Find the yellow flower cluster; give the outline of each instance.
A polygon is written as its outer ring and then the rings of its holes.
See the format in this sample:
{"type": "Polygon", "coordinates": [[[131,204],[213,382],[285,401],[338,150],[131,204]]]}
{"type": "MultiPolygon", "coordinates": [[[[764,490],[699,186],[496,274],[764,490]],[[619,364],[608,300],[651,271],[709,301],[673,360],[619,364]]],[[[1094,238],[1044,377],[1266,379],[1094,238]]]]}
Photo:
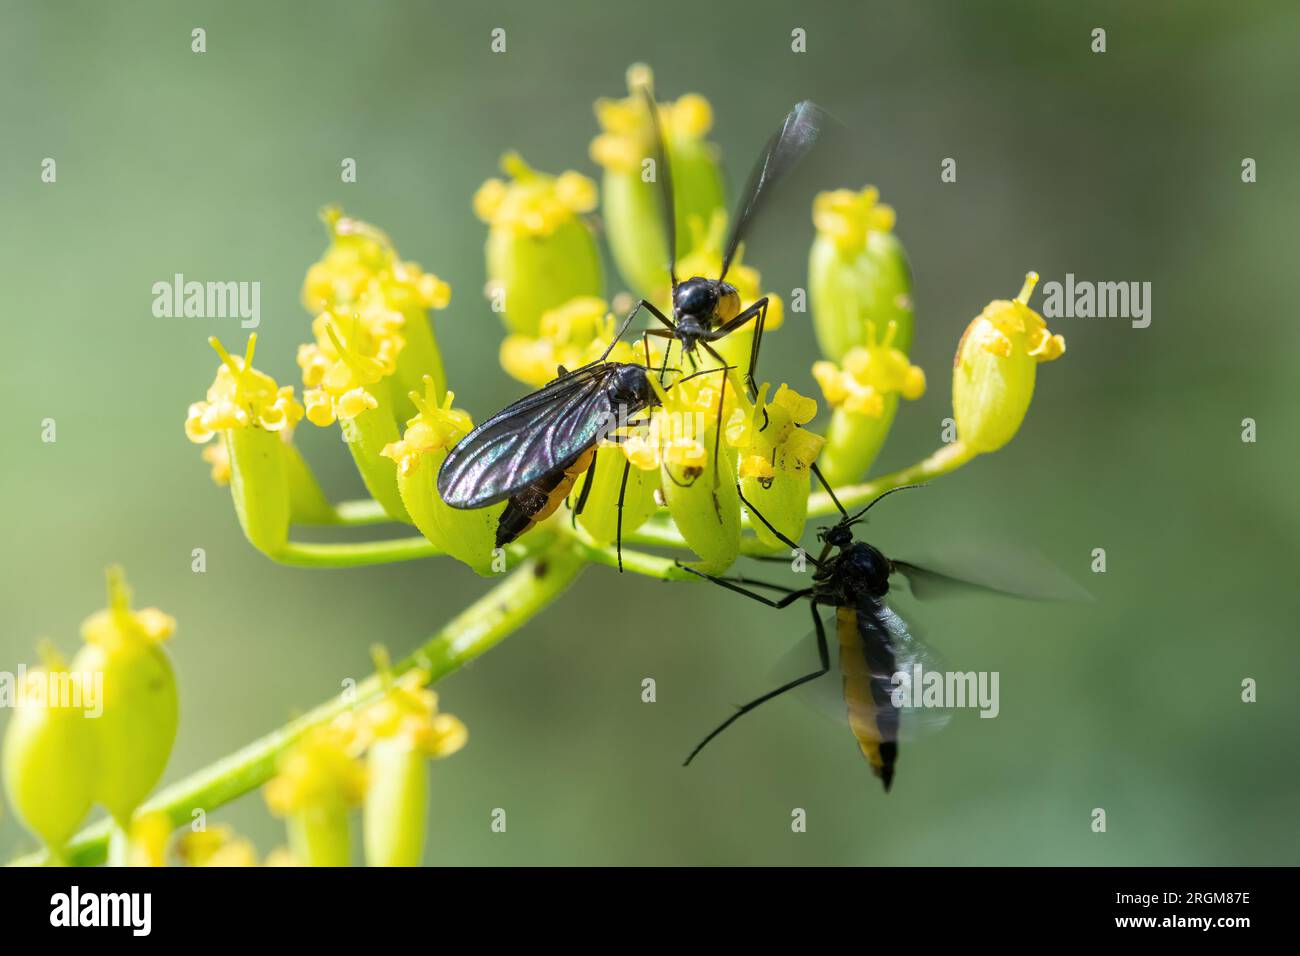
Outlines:
{"type": "Polygon", "coordinates": [[[879,192],[877,188],[869,186],[858,192],[846,188],[820,193],[814,199],[813,220],[818,232],[830,237],[843,255],[852,256],[862,251],[866,244],[868,235],[873,232],[889,233],[893,229],[896,219],[895,210],[890,206],[879,202],[879,192]]]}
{"type": "Polygon", "coordinates": [[[542,314],[537,336],[516,333],[508,335],[501,345],[500,360],[503,367],[511,376],[528,385],[540,387],[555,377],[559,365],[572,369],[598,357],[615,329],[615,321],[604,300],[590,296],[579,296],[542,314]]]}
{"type": "Polygon", "coordinates": [[[454,393],[448,390],[441,404],[436,398],[434,384],[431,377],[425,376],[425,395],[413,391],[409,396],[418,409],[418,414],[408,421],[406,430],[402,438],[385,446],[381,454],[397,463],[399,474],[409,474],[415,467],[421,456],[434,451],[451,448],[472,429],[472,422],[467,412],[453,407],[454,393]]]}
{"type": "Polygon", "coordinates": [[[364,324],[375,334],[403,326],[401,312],[408,308],[443,309],[450,303],[450,286],[415,263],[402,261],[388,236],[376,227],[344,215],[337,207],[328,207],[322,215],[331,232],[332,244],[322,258],[308,269],[302,292],[303,303],[310,313],[343,310],[356,312],[364,324]]]}
{"type": "Polygon", "coordinates": [[[588,178],[574,171],[567,171],[553,177],[532,169],[517,152],[509,152],[501,159],[501,168],[511,179],[510,183],[494,178],[488,179],[475,194],[473,204],[476,215],[495,229],[504,229],[517,236],[549,237],[577,215],[589,213],[596,208],[598,198],[595,184],[588,178]]]}
{"type": "MultiPolygon", "coordinates": [[[[628,70],[627,79],[630,96],[622,98],[601,98],[595,102],[595,112],[602,131],[590,144],[590,158],[607,169],[622,172],[636,170],[652,148],[652,129],[643,101],[634,91],[652,86],[652,77],[648,67],[639,63],[628,70]]],[[[700,140],[709,133],[713,122],[712,108],[705,98],[697,94],[686,94],[671,102],[659,102],[660,119],[666,138],[700,140]]]]}
{"type": "Polygon", "coordinates": [[[395,371],[397,355],[404,343],[399,335],[376,337],[354,316],[341,336],[336,318],[331,313],[322,313],[313,320],[314,343],[300,345],[297,358],[303,374],[306,417],[314,424],[324,427],[338,419],[349,420],[369,409],[378,407],[378,400],[369,388],[395,371]]]}
{"type": "Polygon", "coordinates": [[[727,442],[740,451],[739,474],[741,478],[772,479],[775,473],[774,464],[780,449],[792,467],[806,470],[813,464],[825,443],[824,438],[802,428],[816,417],[818,406],[814,399],[803,396],[783,384],[770,402],[763,403],[762,395],[752,414],[746,415],[739,410],[733,412],[726,431],[727,442]]]}
{"type": "Polygon", "coordinates": [[[378,739],[399,739],[415,750],[430,758],[442,758],[452,755],[465,745],[469,734],[462,721],[450,714],[439,713],[437,694],[425,686],[429,680],[429,673],[416,668],[394,681],[386,694],[360,712],[354,724],[358,742],[364,749],[378,739]]]}
{"type": "Polygon", "coordinates": [[[187,438],[200,445],[208,441],[218,432],[231,429],[254,427],[269,431],[291,430],[303,416],[303,407],[295,400],[292,386],[279,387],[274,379],[251,366],[257,338],[254,334],[250,338],[247,358],[230,355],[215,337],[208,341],[223,359],[214,381],[206,393],[206,400],[193,403],[189,407],[185,427],[187,438]]]}
{"type": "Polygon", "coordinates": [[[842,369],[833,362],[821,361],[814,364],[812,372],[830,405],[878,419],[885,413],[885,397],[896,393],[909,400],[915,400],[925,393],[926,380],[923,369],[910,363],[905,353],[893,346],[897,326],[891,321],[882,339],[877,340],[874,325],[869,323],[866,333],[868,344],[864,347],[854,347],[845,357],[842,369]]]}

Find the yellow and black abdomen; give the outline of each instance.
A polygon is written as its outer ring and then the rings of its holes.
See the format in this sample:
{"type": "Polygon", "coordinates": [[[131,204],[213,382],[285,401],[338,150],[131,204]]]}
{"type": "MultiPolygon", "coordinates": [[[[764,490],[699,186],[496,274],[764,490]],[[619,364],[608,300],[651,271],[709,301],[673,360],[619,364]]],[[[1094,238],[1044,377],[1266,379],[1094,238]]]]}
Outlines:
{"type": "Polygon", "coordinates": [[[899,714],[891,699],[894,658],[888,635],[875,615],[849,606],[837,607],[837,627],[844,696],[850,726],[862,752],[888,792],[892,780],[896,761],[899,714]]]}
{"type": "Polygon", "coordinates": [[[506,506],[499,519],[495,539],[496,547],[502,547],[515,540],[538,523],[548,518],[568,495],[578,477],[591,466],[595,452],[594,447],[584,452],[568,467],[545,475],[508,499],[506,506]]]}

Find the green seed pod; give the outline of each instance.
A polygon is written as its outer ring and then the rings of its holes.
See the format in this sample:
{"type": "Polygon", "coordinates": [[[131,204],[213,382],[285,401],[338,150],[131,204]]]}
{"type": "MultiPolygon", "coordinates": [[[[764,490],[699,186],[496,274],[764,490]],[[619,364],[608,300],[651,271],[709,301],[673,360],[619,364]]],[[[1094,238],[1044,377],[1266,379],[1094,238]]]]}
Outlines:
{"type": "Polygon", "coordinates": [[[355,316],[341,323],[331,313],[323,313],[312,323],[316,341],[299,348],[298,361],[304,372],[306,418],[314,424],[325,428],[337,420],[366,488],[394,521],[410,522],[398,489],[394,463],[382,455],[383,449],[400,438],[392,390],[396,356],[401,347],[397,339],[376,337],[355,316]]]}
{"type": "Polygon", "coordinates": [[[285,470],[288,487],[292,522],[317,524],[330,522],[335,517],[335,510],[301,453],[291,441],[285,441],[285,470]]]}
{"type": "Polygon", "coordinates": [[[953,406],[959,441],[974,453],[988,453],[1004,446],[1017,432],[1031,403],[1038,363],[1054,360],[1065,352],[1063,336],[1051,334],[1041,316],[1026,305],[1039,276],[1031,271],[1018,297],[1014,301],[994,300],[970,323],[958,346],[953,375],[953,406]]]}
{"type": "Polygon", "coordinates": [[[842,368],[829,360],[815,363],[812,371],[833,411],[826,446],[818,462],[823,475],[832,485],[855,483],[866,476],[888,434],[897,410],[899,395],[913,401],[924,393],[926,381],[923,370],[909,362],[905,353],[895,346],[897,327],[890,324],[882,337],[877,337],[875,323],[867,323],[864,345],[854,347],[845,355],[842,368]]]}
{"type": "Polygon", "coordinates": [[[290,845],[295,859],[304,865],[338,867],[350,865],[351,835],[349,815],[352,808],[361,802],[365,791],[365,770],[354,754],[356,741],[351,733],[334,724],[311,730],[281,758],[278,775],[265,787],[265,799],[272,812],[286,819],[290,845]]]}
{"type": "Polygon", "coordinates": [[[401,738],[375,740],[367,755],[368,788],[363,811],[364,844],[366,863],[371,866],[419,866],[425,839],[429,789],[427,757],[401,738]]]}
{"type": "Polygon", "coordinates": [[[418,866],[424,849],[429,794],[428,761],[448,757],[464,746],[468,735],[463,723],[451,715],[438,713],[436,694],[424,688],[430,675],[419,669],[408,672],[390,687],[385,695],[362,712],[359,722],[363,737],[369,741],[367,760],[367,786],[363,814],[366,863],[372,866],[418,866]]]}
{"type": "Polygon", "coordinates": [[[846,189],[822,193],[815,198],[813,216],[817,231],[809,261],[809,295],[814,327],[822,353],[834,362],[841,362],[852,348],[866,346],[868,323],[882,330],[892,323],[896,329],[894,346],[906,354],[910,349],[914,324],[911,296],[911,275],[904,250],[892,231],[895,219],[893,208],[877,203],[878,191],[870,186],[858,194],[846,189]]]}
{"type": "Polygon", "coordinates": [[[81,630],[86,643],[73,660],[72,669],[85,674],[102,675],[102,715],[92,722],[99,765],[93,788],[94,798],[105,807],[124,830],[136,808],[160,778],[166,766],[177,731],[179,710],[176,682],[170,660],[161,645],[174,632],[175,620],[153,607],[134,612],[130,607],[130,595],[120,569],[111,567],[108,578],[109,608],[86,619],[81,630]]]}
{"type": "Polygon", "coordinates": [[[93,687],[84,683],[85,674],[70,672],[61,663],[51,659],[46,667],[30,669],[16,687],[15,709],[4,736],[2,763],[6,796],[22,823],[45,843],[56,863],[60,860],[62,849],[92,806],[96,759],[93,720],[88,717],[97,705],[92,699],[93,687]]]}
{"type": "MultiPolygon", "coordinates": [[[[724,441],[718,447],[717,414],[722,375],[705,375],[676,383],[665,395],[663,406],[654,413],[656,431],[648,441],[624,443],[630,455],[657,454],[660,462],[662,493],[672,518],[684,539],[701,560],[693,567],[705,573],[718,574],[730,566],[740,551],[740,506],[736,480],[736,449],[724,441]]],[[[727,421],[736,392],[728,382],[723,421],[727,421]]]]}
{"type": "Polygon", "coordinates": [[[624,466],[628,465],[626,486],[622,496],[621,533],[626,536],[644,524],[656,511],[655,491],[660,487],[659,469],[645,470],[634,465],[615,447],[605,445],[597,453],[594,477],[579,479],[573,494],[581,495],[585,482],[590,479],[591,485],[583,510],[577,520],[594,540],[602,544],[612,544],[618,536],[620,490],[623,484],[624,466]]]}
{"type": "Polygon", "coordinates": [[[819,463],[824,477],[831,485],[852,484],[862,480],[868,475],[891,429],[898,407],[898,394],[888,394],[883,397],[880,415],[860,414],[841,406],[833,409],[827,433],[827,445],[819,463]]]}
{"type": "Polygon", "coordinates": [[[284,445],[277,434],[254,428],[228,430],[225,435],[231,469],[231,492],[238,519],[248,541],[264,553],[273,555],[282,550],[287,541],[291,507],[284,445]]]}
{"type": "Polygon", "coordinates": [[[311,476],[300,456],[296,465],[289,459],[297,454],[282,438],[303,417],[304,409],[294,398],[291,386],[282,387],[252,366],[257,335],[250,336],[246,359],[230,355],[216,338],[208,340],[223,360],[205,400],[190,405],[186,423],[186,435],[195,443],[206,443],[217,435],[222,435],[233,501],[243,530],[250,543],[267,554],[279,553],[287,540],[291,509],[290,473],[296,473],[299,486],[311,476]]]}
{"type": "Polygon", "coordinates": [[[512,180],[487,179],[474,198],[475,213],[490,227],[486,248],[489,296],[495,309],[502,312],[509,331],[536,337],[542,314],[580,296],[598,297],[603,293],[600,253],[590,226],[580,217],[596,207],[596,187],[589,179],[571,170],[554,177],[532,170],[517,153],[508,153],[502,158],[501,168],[512,180]]]}
{"type": "MultiPolygon", "coordinates": [[[[653,77],[649,67],[636,63],[627,72],[628,98],[597,100],[594,109],[603,131],[591,142],[590,157],[604,168],[602,209],[611,252],[621,275],[635,293],[655,301],[662,301],[669,286],[667,243],[658,181],[661,173],[649,165],[654,159],[653,126],[640,91],[653,89],[653,77]]],[[[705,139],[713,122],[709,101],[696,94],[686,94],[674,102],[658,104],[671,168],[677,229],[677,260],[691,252],[690,223],[709,224],[716,211],[723,211],[723,184],[717,148],[705,139]]]]}
{"type": "Polygon", "coordinates": [[[398,488],[407,511],[417,527],[431,543],[484,576],[494,574],[492,567],[496,525],[505,503],[486,508],[469,510],[452,508],[442,501],[436,490],[437,474],[449,450],[473,428],[468,413],[452,407],[455,393],[447,392],[441,403],[434,399],[437,387],[431,377],[426,377],[424,395],[412,391],[410,398],[420,411],[410,421],[402,439],[388,444],[381,453],[396,465],[398,488]]]}

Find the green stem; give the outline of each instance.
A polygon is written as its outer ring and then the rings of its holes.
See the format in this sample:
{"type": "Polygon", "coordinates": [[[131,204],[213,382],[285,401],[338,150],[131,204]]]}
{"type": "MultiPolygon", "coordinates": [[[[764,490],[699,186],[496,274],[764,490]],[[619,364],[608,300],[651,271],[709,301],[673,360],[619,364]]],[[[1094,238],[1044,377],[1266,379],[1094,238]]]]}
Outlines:
{"type": "Polygon", "coordinates": [[[386,540],[349,543],[303,543],[290,541],[270,557],[279,563],[298,567],[331,568],[357,567],[439,556],[441,551],[422,536],[386,540]]]}
{"type": "Polygon", "coordinates": [[[381,504],[373,499],[360,499],[339,502],[334,508],[333,519],[328,523],[333,526],[366,526],[392,522],[381,504]]]}
{"type": "MultiPolygon", "coordinates": [[[[574,581],[586,562],[580,549],[560,542],[538,557],[530,559],[432,636],[420,649],[391,668],[395,677],[417,666],[427,669],[432,684],[489,650],[555,600],[574,581]]],[[[279,757],[308,730],[327,723],[348,710],[375,699],[384,689],[379,675],[370,675],[347,696],[337,696],[256,741],[159,792],[139,809],[138,814],[163,812],[176,827],[189,823],[194,809],[213,810],[261,786],[273,776],[279,757]]],[[[84,829],[66,846],[66,860],[73,865],[95,865],[105,861],[112,822],[105,819],[84,829]]],[[[44,851],[13,861],[17,865],[40,865],[49,861],[44,851]]]]}

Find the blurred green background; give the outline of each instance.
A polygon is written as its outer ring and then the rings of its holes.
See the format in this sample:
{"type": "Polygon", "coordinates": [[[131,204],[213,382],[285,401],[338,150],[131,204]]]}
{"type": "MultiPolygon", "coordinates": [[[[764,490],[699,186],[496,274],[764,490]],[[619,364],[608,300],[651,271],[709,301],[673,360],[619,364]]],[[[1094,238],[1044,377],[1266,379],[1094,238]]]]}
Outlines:
{"type": "MultiPolygon", "coordinates": [[[[845,170],[843,185],[877,184],[896,210],[917,278],[915,359],[930,375],[929,394],[902,410],[880,465],[891,470],[931,451],[949,406],[949,362],[960,330],[989,299],[1014,296],[1024,274],[1153,282],[1153,325],[1138,331],[1122,320],[1055,319],[1069,354],[1043,369],[1027,425],[1007,449],[879,510],[869,532],[884,549],[931,553],[992,539],[1040,549],[1098,597],[1086,608],[970,598],[917,610],[915,621],[952,666],[1001,672],[1001,717],[961,721],[902,750],[893,793],[884,796],[848,734],[792,699],[758,710],[683,771],[681,757],[733,705],[769,688],[773,664],[810,628],[804,610],[776,614],[708,587],[670,586],[593,567],[553,609],[439,688],[444,706],[469,724],[469,748],[435,767],[429,861],[445,863],[850,864],[1279,864],[1296,862],[1297,560],[1294,267],[1300,129],[1293,101],[1300,14],[1293,4],[782,3],[494,4],[490,10],[391,0],[381,3],[3,3],[0,62],[0,207],[3,211],[3,550],[0,668],[12,670],[46,634],[71,652],[81,618],[102,605],[103,566],[124,562],[139,601],[174,613],[183,720],[168,782],[229,752],[368,673],[372,642],[406,653],[487,584],[448,560],[333,573],[276,567],[250,548],[181,425],[216,368],[207,335],[242,344],[235,320],[153,318],[150,285],[173,276],[262,282],[261,368],[296,386],[295,346],[309,334],[298,294],[304,271],[325,246],[317,209],[329,201],[390,231],[401,251],[454,287],[438,330],[458,399],[480,418],[522,392],[496,365],[501,328],[482,297],[484,232],[469,199],[508,147],[543,169],[597,171],[587,156],[597,95],[622,95],[629,62],[650,62],[665,98],[696,90],[710,97],[730,179],[738,181],[777,118],[799,97],[821,101],[862,137],[869,164],[845,170]],[[359,183],[339,183],[343,156],[359,160],[359,183]],[[507,28],[508,53],[489,53],[489,30],[507,28]],[[1108,53],[1089,52],[1092,27],[1108,29],[1108,53]],[[940,183],[939,162],[958,158],[958,183],[940,183]],[[1240,702],[1242,678],[1259,680],[1259,703],[1240,702]],[[791,808],[808,810],[808,833],[790,833],[791,808]],[[492,807],[510,814],[507,834],[489,832],[492,807]],[[1259,421],[1259,443],[1240,442],[1243,417],[1259,421]],[[1239,181],[1244,156],[1258,160],[1259,183],[1239,181]],[[657,679],[658,703],[640,703],[640,680],[657,679]],[[1108,550],[1107,574],[1087,571],[1095,547],[1108,550]],[[207,29],[207,54],[189,52],[194,26],[207,29]],[[57,158],[57,185],[38,179],[45,156],[57,158]],[[207,549],[207,574],[190,573],[193,547],[207,549]],[[1106,808],[1108,833],[1090,832],[1092,808],[1106,808]],[[807,30],[808,53],[790,52],[792,28],[807,30]],[[45,417],[57,419],[57,444],[40,442],[45,417]]],[[[809,227],[805,208],[753,252],[769,289],[803,285],[809,227]]],[[[765,376],[813,392],[808,320],[793,314],[765,351],[765,376]]],[[[302,425],[299,440],[333,495],[353,498],[362,489],[336,433],[302,425]]],[[[214,814],[270,849],[284,836],[256,793],[214,814]]],[[[0,860],[34,845],[7,809],[0,818],[0,860]]]]}

